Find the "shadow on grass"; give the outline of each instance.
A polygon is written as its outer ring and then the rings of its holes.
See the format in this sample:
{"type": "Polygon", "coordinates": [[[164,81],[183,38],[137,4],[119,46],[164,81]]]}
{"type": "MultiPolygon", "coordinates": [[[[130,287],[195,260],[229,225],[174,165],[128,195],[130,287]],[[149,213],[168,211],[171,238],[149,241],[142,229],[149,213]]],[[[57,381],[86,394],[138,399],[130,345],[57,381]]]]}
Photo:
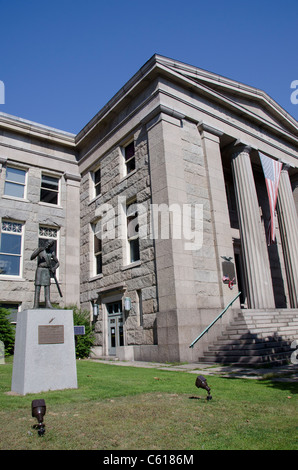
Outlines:
{"type": "Polygon", "coordinates": [[[264,386],[280,390],[281,391],[289,391],[292,395],[297,394],[298,394],[298,383],[296,382],[285,381],[275,380],[265,379],[261,379],[260,382],[264,386]]]}
{"type": "MultiPolygon", "coordinates": [[[[287,374],[284,376],[281,374],[272,374],[272,378],[268,377],[260,377],[252,381],[256,382],[259,385],[273,389],[279,390],[284,392],[288,392],[292,395],[298,394],[298,383],[295,379],[291,379],[291,374],[287,374]]],[[[231,376],[232,377],[220,377],[223,379],[230,381],[240,381],[239,377],[235,377],[231,376]]],[[[241,378],[250,382],[253,379],[249,378],[245,379],[244,377],[241,378]]],[[[269,376],[271,374],[265,374],[269,376]]]]}

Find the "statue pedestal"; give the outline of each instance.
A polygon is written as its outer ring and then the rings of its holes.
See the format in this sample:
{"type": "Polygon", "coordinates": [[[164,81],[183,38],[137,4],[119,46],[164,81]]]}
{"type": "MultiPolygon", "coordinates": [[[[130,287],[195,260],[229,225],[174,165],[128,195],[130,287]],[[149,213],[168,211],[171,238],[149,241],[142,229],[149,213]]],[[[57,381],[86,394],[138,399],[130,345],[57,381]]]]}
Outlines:
{"type": "Polygon", "coordinates": [[[43,309],[32,309],[23,311],[18,313],[17,321],[11,392],[12,391],[25,396],[28,393],[37,393],[52,390],[58,390],[72,388],[77,388],[77,377],[75,351],[73,316],[72,310],[43,309]]]}

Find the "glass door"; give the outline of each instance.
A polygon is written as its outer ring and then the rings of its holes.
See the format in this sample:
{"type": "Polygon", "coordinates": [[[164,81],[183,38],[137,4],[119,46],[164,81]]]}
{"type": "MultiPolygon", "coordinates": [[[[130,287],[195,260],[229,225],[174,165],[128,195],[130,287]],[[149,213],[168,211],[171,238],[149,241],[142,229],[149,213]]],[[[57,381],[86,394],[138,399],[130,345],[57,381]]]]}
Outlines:
{"type": "Polygon", "coordinates": [[[109,355],[116,355],[116,346],[124,346],[123,327],[123,323],[122,302],[120,301],[108,303],[107,302],[106,306],[108,314],[108,349],[109,355]]]}

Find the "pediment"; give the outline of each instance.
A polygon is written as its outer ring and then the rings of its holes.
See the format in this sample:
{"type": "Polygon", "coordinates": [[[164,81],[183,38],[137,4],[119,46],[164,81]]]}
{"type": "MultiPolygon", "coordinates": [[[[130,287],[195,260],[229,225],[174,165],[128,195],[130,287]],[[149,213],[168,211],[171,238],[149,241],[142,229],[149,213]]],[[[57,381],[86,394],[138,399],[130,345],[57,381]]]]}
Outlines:
{"type": "Polygon", "coordinates": [[[210,98],[216,101],[220,101],[227,106],[234,108],[237,113],[241,115],[246,115],[247,119],[258,121],[260,126],[265,125],[272,126],[286,132],[298,137],[298,122],[265,92],[255,88],[199,68],[159,56],[156,56],[156,62],[166,68],[178,77],[184,78],[188,81],[198,85],[205,94],[209,94],[210,98]]]}

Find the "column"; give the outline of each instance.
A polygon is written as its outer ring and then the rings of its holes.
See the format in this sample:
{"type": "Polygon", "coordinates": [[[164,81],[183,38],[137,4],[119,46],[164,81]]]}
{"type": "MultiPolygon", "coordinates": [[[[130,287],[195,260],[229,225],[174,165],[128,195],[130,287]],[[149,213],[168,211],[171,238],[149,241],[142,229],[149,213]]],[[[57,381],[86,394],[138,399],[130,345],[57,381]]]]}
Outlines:
{"type": "Polygon", "coordinates": [[[66,205],[65,244],[65,291],[63,296],[64,298],[65,305],[75,304],[79,305],[80,301],[80,176],[67,173],[64,174],[66,185],[66,205]]]}
{"type": "Polygon", "coordinates": [[[293,309],[298,307],[298,254],[297,250],[298,242],[298,220],[288,171],[289,167],[288,165],[284,165],[281,172],[278,191],[277,208],[279,225],[286,270],[290,301],[290,305],[293,309]]]}
{"type": "MultiPolygon", "coordinates": [[[[220,307],[223,308],[234,298],[237,293],[237,288],[232,290],[222,283],[223,274],[221,265],[222,261],[221,256],[231,257],[233,265],[235,266],[234,254],[227,199],[226,195],[224,175],[221,156],[220,145],[220,138],[223,133],[217,129],[203,123],[200,123],[198,127],[200,132],[205,154],[207,174],[209,184],[210,206],[214,235],[214,246],[216,258],[218,277],[218,282],[220,297],[220,307]]],[[[221,322],[229,322],[229,315],[224,315],[221,322]]],[[[239,299],[233,304],[233,308],[240,307],[239,299]]]]}
{"type": "MultiPolygon", "coordinates": [[[[177,361],[190,360],[186,356],[192,354],[189,345],[193,336],[191,328],[197,321],[198,312],[197,311],[192,252],[185,250],[185,241],[181,232],[181,238],[170,235],[165,238],[159,235],[155,238],[156,269],[158,288],[159,311],[157,317],[157,331],[160,360],[177,361]]],[[[160,204],[166,204],[168,208],[175,207],[181,208],[182,215],[183,205],[188,202],[184,176],[184,166],[182,148],[182,132],[181,119],[162,112],[154,119],[147,124],[152,200],[153,205],[157,208],[160,204]]],[[[170,224],[172,229],[177,222],[173,219],[170,224]]],[[[180,229],[182,222],[180,217],[180,229]]]]}
{"type": "Polygon", "coordinates": [[[235,153],[232,160],[232,167],[239,221],[241,242],[247,284],[249,308],[256,309],[271,308],[275,308],[272,282],[267,248],[266,243],[264,228],[261,221],[257,196],[250,158],[250,147],[242,145],[235,153]]]}

